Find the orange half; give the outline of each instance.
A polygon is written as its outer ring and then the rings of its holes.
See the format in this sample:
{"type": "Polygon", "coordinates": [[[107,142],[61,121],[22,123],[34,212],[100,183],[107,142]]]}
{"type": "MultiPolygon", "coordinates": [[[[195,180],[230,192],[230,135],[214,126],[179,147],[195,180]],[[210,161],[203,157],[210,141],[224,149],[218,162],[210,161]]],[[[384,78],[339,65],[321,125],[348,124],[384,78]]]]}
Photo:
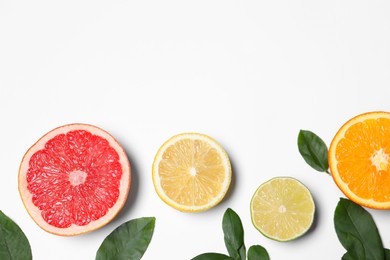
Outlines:
{"type": "Polygon", "coordinates": [[[332,176],[335,182],[344,194],[351,200],[360,205],[376,209],[390,209],[390,203],[390,113],[386,112],[369,112],[354,117],[344,124],[336,134],[330,146],[329,153],[329,163],[332,176]]]}

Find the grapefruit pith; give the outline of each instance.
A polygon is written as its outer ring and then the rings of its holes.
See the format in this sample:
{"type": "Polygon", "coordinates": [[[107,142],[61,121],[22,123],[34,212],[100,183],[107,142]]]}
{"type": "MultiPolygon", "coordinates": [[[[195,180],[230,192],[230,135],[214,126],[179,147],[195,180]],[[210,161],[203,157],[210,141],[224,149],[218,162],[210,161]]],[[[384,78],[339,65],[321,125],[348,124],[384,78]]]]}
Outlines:
{"type": "Polygon", "coordinates": [[[19,192],[25,207],[32,218],[45,231],[58,235],[69,236],[90,232],[103,226],[112,220],[122,208],[127,198],[130,187],[131,174],[130,163],[124,150],[118,142],[107,132],[97,127],[86,124],[69,124],[57,128],[47,133],[41,138],[27,151],[22,160],[19,171],[19,192]]]}

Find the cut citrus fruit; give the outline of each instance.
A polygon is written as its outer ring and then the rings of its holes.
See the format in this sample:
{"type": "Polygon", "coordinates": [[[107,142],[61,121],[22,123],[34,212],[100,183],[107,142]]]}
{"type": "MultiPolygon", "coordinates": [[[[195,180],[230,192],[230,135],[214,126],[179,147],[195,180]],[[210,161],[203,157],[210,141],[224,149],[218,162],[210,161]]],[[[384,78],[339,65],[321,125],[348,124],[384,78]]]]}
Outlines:
{"type": "Polygon", "coordinates": [[[390,113],[386,112],[370,112],[356,116],[343,125],[332,140],[329,151],[329,163],[332,176],[335,182],[343,193],[351,200],[360,205],[376,209],[390,209],[390,123],[390,113]]]}
{"type": "Polygon", "coordinates": [[[94,126],[85,124],[71,124],[56,128],[42,137],[27,151],[22,160],[19,171],[19,191],[25,207],[33,219],[40,227],[48,232],[59,235],[70,236],[85,233],[100,228],[114,218],[123,206],[126,200],[130,187],[130,165],[125,152],[117,141],[107,132],[94,126]]]}
{"type": "Polygon", "coordinates": [[[228,156],[222,147],[213,139],[205,135],[196,133],[184,133],[172,137],[160,147],[155,157],[153,164],[153,181],[156,192],[163,201],[174,208],[181,211],[188,212],[198,212],[206,210],[218,204],[224,197],[229,187],[231,180],[231,166],[228,156]]]}
{"type": "Polygon", "coordinates": [[[260,185],[254,194],[252,198],[250,207],[251,211],[251,217],[253,225],[265,236],[277,241],[288,241],[293,240],[301,236],[307,232],[313,223],[315,210],[315,205],[310,192],[302,183],[295,179],[290,177],[276,177],[260,185]]]}

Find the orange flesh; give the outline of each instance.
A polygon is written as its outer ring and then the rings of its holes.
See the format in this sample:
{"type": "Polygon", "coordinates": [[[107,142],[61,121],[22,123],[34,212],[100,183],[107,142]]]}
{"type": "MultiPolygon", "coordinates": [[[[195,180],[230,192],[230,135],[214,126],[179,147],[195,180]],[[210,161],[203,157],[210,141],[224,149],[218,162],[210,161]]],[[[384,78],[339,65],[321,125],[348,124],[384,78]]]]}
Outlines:
{"type": "Polygon", "coordinates": [[[345,133],[344,138],[339,141],[336,148],[337,170],[342,181],[348,186],[350,190],[362,199],[372,199],[378,202],[388,202],[390,199],[390,168],[389,164],[390,154],[390,119],[383,118],[377,119],[368,119],[362,122],[357,123],[351,126],[345,133]]]}
{"type": "Polygon", "coordinates": [[[60,228],[67,228],[73,224],[83,226],[104,216],[117,201],[119,196],[119,189],[122,171],[118,153],[111,147],[106,139],[83,130],[76,130],[63,134],[59,134],[46,143],[44,149],[38,151],[31,156],[27,173],[28,190],[32,195],[33,204],[41,210],[42,217],[48,224],[60,228]]]}
{"type": "Polygon", "coordinates": [[[183,205],[187,205],[199,206],[208,204],[212,198],[216,197],[220,193],[222,188],[221,183],[223,183],[225,176],[223,163],[222,159],[216,150],[206,143],[197,140],[185,139],[179,141],[174,145],[168,148],[163,155],[159,166],[159,170],[161,185],[167,196],[178,203],[183,205]]]}

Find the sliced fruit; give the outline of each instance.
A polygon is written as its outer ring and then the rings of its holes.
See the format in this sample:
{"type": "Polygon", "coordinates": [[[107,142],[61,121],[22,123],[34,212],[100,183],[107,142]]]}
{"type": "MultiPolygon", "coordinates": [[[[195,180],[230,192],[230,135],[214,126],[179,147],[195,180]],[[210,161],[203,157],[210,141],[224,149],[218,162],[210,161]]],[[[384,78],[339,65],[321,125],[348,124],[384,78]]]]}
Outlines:
{"type": "Polygon", "coordinates": [[[26,209],[35,222],[43,229],[54,234],[66,236],[76,235],[92,231],[103,226],[113,219],[124,205],[130,188],[130,164],[125,152],[121,146],[109,133],[95,126],[84,124],[71,124],[56,128],[42,137],[27,151],[22,160],[19,171],[19,192],[26,209]]]}
{"type": "Polygon", "coordinates": [[[351,119],[343,125],[332,140],[329,151],[329,163],[332,176],[335,182],[343,193],[351,200],[360,205],[376,209],[390,209],[390,142],[390,113],[386,112],[371,112],[359,115],[351,119]]]}
{"type": "Polygon", "coordinates": [[[155,157],[153,164],[153,181],[156,192],[163,201],[174,208],[181,211],[188,212],[197,212],[206,210],[218,204],[224,197],[229,187],[231,180],[231,166],[228,156],[222,147],[213,139],[203,134],[195,133],[183,133],[172,137],[160,147],[155,157]]]}
{"type": "Polygon", "coordinates": [[[295,179],[290,177],[277,177],[266,182],[260,185],[254,194],[252,198],[250,206],[252,223],[261,233],[267,237],[277,241],[288,241],[293,240],[301,236],[307,232],[313,223],[315,210],[315,205],[310,192],[302,183],[295,179]]]}

